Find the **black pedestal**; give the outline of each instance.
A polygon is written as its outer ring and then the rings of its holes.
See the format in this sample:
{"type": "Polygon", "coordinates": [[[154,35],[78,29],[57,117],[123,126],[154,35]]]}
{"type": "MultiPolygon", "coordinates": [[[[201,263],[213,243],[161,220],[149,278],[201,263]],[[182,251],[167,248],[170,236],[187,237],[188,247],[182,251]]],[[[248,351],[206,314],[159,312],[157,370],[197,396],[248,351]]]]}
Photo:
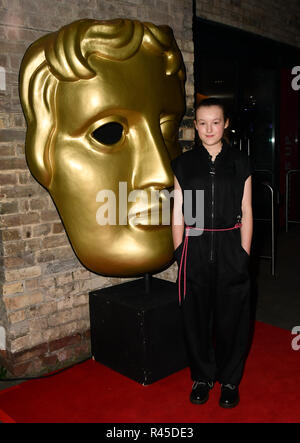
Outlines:
{"type": "Polygon", "coordinates": [[[188,366],[184,343],[180,310],[178,303],[177,287],[175,283],[155,278],[150,279],[150,288],[147,294],[145,287],[145,279],[144,278],[93,291],[89,294],[91,329],[91,338],[92,354],[95,360],[144,385],[150,384],[188,366]]]}

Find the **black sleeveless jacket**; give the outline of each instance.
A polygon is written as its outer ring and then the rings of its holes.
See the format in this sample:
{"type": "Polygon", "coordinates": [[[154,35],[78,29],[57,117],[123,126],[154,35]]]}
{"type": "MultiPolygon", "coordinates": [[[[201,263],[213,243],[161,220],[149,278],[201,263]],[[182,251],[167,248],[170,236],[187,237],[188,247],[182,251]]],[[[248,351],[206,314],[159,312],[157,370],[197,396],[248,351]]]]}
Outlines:
{"type": "MultiPolygon", "coordinates": [[[[196,190],[204,190],[204,228],[215,229],[225,228],[234,226],[241,214],[241,205],[243,194],[245,181],[251,174],[253,170],[251,162],[249,158],[246,154],[231,146],[223,139],[223,144],[221,152],[217,155],[214,162],[211,161],[211,156],[202,144],[180,155],[171,161],[171,167],[181,187],[183,194],[183,215],[185,210],[192,211],[192,217],[196,217],[196,190]],[[192,209],[187,207],[187,200],[184,191],[189,191],[192,196],[192,209]]],[[[195,222],[191,224],[185,223],[192,226],[196,226],[195,222]]]]}

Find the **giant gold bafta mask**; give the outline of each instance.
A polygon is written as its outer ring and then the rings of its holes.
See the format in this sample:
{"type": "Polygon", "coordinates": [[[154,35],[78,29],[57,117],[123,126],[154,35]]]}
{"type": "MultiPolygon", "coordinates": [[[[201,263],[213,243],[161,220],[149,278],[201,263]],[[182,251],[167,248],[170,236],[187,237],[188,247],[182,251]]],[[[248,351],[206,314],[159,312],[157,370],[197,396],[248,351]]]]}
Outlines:
{"type": "Polygon", "coordinates": [[[181,152],[177,138],[178,128],[184,112],[184,84],[185,76],[182,58],[170,28],[137,21],[119,19],[110,21],[79,20],[64,27],[57,32],[44,36],[29,47],[22,62],[20,77],[20,96],[27,123],[26,156],[29,169],[38,182],[48,190],[57,208],[74,251],[83,265],[93,272],[113,276],[137,276],[147,272],[158,272],[171,261],[173,254],[173,244],[170,224],[152,224],[149,209],[161,211],[162,201],[154,208],[141,200],[128,201],[128,221],[120,223],[118,217],[120,193],[128,197],[131,191],[142,190],[150,197],[150,191],[171,190],[173,186],[173,176],[169,161],[181,152]],[[100,224],[97,215],[101,206],[99,194],[103,190],[110,190],[116,197],[116,223],[100,224]],[[129,212],[135,204],[138,211],[139,223],[134,222],[129,212]]]}

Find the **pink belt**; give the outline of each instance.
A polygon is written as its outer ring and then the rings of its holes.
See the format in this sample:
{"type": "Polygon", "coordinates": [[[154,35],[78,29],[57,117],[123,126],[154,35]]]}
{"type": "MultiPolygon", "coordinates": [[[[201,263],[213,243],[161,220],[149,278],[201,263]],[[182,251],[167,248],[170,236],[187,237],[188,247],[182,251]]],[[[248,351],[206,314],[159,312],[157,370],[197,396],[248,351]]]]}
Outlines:
{"type": "Polygon", "coordinates": [[[204,231],[227,231],[237,229],[241,227],[243,223],[237,222],[234,226],[230,228],[216,229],[211,229],[197,228],[189,226],[186,226],[186,230],[187,232],[185,236],[183,248],[181,256],[179,271],[179,278],[178,282],[179,290],[179,304],[181,304],[181,273],[183,261],[184,263],[184,291],[183,298],[185,298],[186,292],[186,261],[187,255],[188,239],[189,235],[188,233],[190,229],[194,229],[204,231]]]}

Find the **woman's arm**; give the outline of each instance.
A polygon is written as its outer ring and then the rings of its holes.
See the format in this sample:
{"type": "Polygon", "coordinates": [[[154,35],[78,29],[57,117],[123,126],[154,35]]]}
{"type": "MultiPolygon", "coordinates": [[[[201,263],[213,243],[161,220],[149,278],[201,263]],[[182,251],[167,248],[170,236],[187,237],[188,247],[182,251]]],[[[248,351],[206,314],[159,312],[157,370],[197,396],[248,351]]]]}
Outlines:
{"type": "Polygon", "coordinates": [[[250,175],[245,181],[243,197],[242,202],[242,215],[241,240],[241,244],[248,254],[250,255],[251,246],[253,230],[253,225],[252,202],[252,180],[250,175]]]}
{"type": "Polygon", "coordinates": [[[172,232],[174,248],[175,249],[181,244],[183,236],[184,228],[184,218],[182,212],[182,204],[183,200],[181,188],[175,175],[174,176],[174,204],[172,216],[172,232]]]}

